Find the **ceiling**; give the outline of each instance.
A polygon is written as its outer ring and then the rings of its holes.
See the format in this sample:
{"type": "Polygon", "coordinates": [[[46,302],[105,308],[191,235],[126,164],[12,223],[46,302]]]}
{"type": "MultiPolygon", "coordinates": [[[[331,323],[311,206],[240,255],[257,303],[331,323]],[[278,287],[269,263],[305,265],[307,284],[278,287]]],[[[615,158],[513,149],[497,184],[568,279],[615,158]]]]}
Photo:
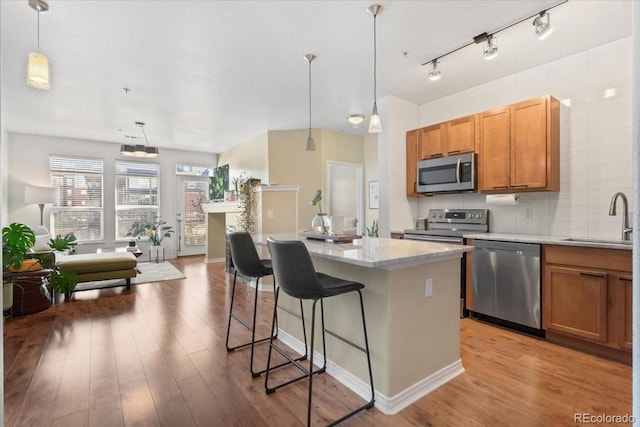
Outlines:
{"type": "MultiPolygon", "coordinates": [[[[370,114],[373,102],[373,18],[365,11],[374,1],[143,1],[49,0],[50,10],[40,16],[40,51],[48,56],[51,64],[51,90],[39,91],[25,85],[27,52],[37,50],[37,14],[25,0],[0,0],[2,125],[8,131],[125,143],[132,143],[126,136],[142,137],[134,121],[146,122],[145,130],[152,145],[219,153],[269,130],[308,128],[308,65],[303,55],[311,52],[318,57],[312,64],[312,127],[360,135],[366,134],[366,123],[354,129],[345,120],[350,113],[370,114]]],[[[554,1],[386,1],[380,1],[385,10],[377,17],[378,63],[378,98],[392,95],[418,105],[585,49],[631,35],[631,0],[603,1],[572,0],[551,10],[553,34],[542,42],[536,39],[530,19],[497,33],[500,56],[489,61],[482,58],[482,46],[473,44],[441,59],[442,78],[435,82],[428,81],[426,62],[471,41],[476,34],[492,32],[558,3],[554,1]]]]}

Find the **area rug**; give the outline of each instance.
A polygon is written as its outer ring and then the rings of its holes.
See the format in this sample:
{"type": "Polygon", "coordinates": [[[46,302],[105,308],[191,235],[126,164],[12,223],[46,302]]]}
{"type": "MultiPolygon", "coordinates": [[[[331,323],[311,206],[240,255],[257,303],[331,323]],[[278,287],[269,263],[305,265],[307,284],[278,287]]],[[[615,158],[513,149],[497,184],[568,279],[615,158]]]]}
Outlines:
{"type": "MultiPolygon", "coordinates": [[[[131,279],[131,283],[136,285],[145,283],[184,279],[186,276],[183,274],[170,263],[165,261],[160,263],[146,262],[138,263],[137,267],[139,271],[137,277],[131,279]]],[[[79,283],[76,287],[76,291],[105,288],[125,285],[125,279],[116,279],[112,280],[96,281],[79,283]]]]}

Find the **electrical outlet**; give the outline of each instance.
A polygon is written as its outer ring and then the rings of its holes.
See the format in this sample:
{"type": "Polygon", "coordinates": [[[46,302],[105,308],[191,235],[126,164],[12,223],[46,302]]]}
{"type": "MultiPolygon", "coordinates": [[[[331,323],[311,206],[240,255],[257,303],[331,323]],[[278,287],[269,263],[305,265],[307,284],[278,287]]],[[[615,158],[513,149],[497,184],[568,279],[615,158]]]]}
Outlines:
{"type": "Polygon", "coordinates": [[[267,219],[272,219],[274,218],[274,214],[273,210],[267,210],[267,219]]]}
{"type": "Polygon", "coordinates": [[[533,218],[533,213],[532,208],[525,208],[525,218],[528,220],[532,220],[533,218]]]}
{"type": "Polygon", "coordinates": [[[426,279],[425,282],[425,298],[428,298],[432,296],[432,279],[426,279]]]}

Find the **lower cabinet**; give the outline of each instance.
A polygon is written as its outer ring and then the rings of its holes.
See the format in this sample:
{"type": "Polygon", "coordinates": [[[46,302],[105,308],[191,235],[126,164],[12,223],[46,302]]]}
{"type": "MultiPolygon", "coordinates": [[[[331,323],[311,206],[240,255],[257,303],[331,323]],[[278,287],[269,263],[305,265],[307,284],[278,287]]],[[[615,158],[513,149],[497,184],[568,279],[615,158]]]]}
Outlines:
{"type": "Polygon", "coordinates": [[[544,249],[543,316],[543,326],[545,330],[615,349],[631,350],[631,303],[632,283],[631,278],[632,260],[632,251],[622,250],[546,245],[544,249]]]}

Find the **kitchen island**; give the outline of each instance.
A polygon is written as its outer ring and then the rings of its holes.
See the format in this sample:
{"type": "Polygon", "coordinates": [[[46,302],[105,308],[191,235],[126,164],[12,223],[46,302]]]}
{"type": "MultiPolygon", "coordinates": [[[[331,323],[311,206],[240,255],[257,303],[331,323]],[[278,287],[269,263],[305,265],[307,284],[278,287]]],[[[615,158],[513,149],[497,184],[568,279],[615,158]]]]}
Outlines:
{"type": "MultiPolygon", "coordinates": [[[[338,244],[306,239],[294,233],[270,235],[279,240],[301,240],[305,242],[317,271],[365,284],[363,294],[376,396],[376,407],[384,413],[393,414],[463,372],[459,350],[460,259],[464,253],[473,249],[469,246],[367,237],[348,243],[338,244]]],[[[361,353],[328,336],[327,341],[327,372],[362,396],[368,398],[366,360],[361,353]]],[[[325,322],[327,328],[359,344],[363,344],[362,329],[357,312],[357,294],[347,294],[325,300],[325,322]]],[[[280,311],[278,319],[280,341],[302,352],[302,330],[298,319],[280,311]]],[[[298,313],[297,301],[281,293],[280,305],[298,313]]],[[[256,236],[256,244],[266,246],[267,235],[256,236]]],[[[305,314],[312,313],[305,307],[305,314]]]]}

